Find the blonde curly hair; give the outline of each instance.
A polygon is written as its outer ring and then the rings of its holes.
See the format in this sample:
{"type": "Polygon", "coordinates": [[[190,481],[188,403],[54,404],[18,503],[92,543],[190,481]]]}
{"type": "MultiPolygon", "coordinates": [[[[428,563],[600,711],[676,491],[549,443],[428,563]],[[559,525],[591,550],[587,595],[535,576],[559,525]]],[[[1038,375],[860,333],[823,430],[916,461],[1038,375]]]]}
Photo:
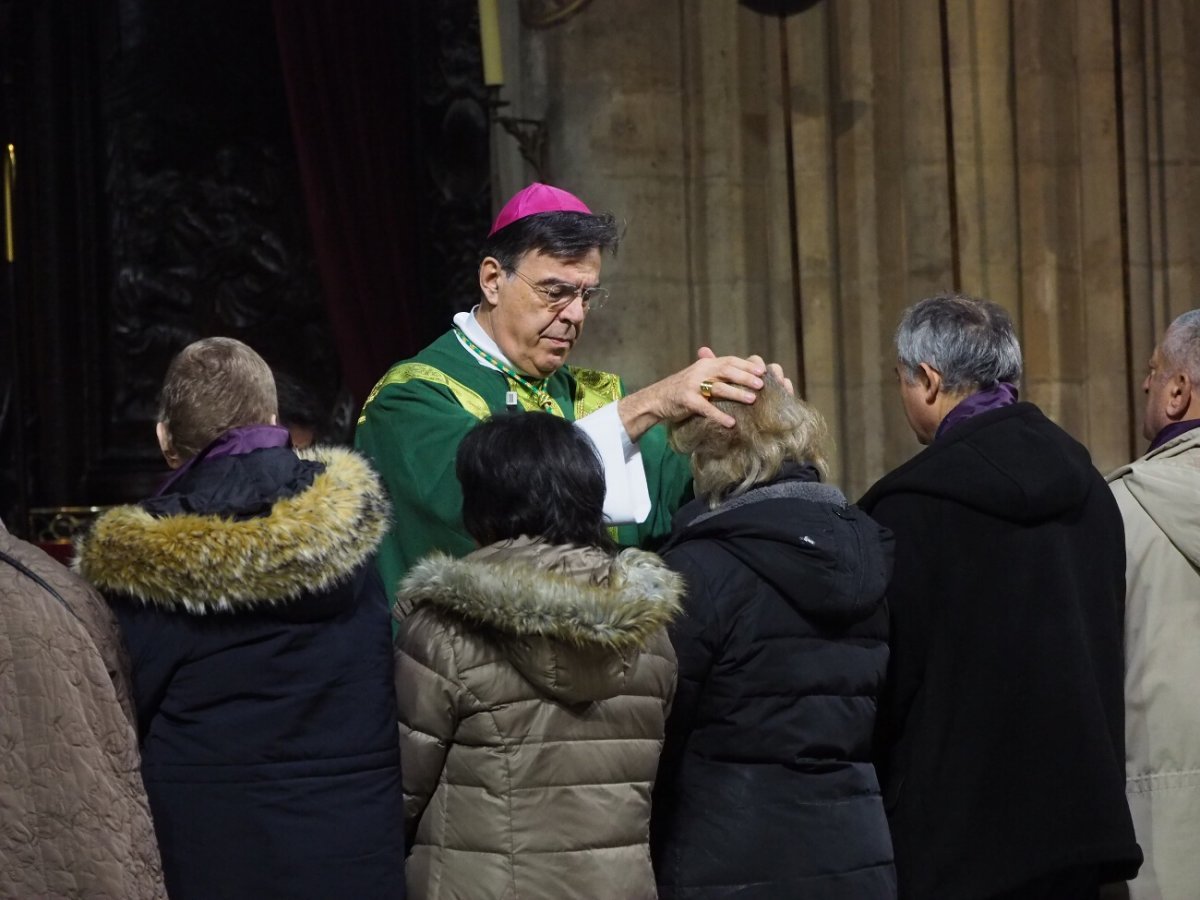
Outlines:
{"type": "Polygon", "coordinates": [[[784,461],[813,464],[824,478],[829,473],[826,456],[829,439],[828,428],[822,414],[801,399],[788,392],[778,380],[768,374],[755,402],[749,405],[729,400],[715,400],[714,405],[734,418],[736,423],[733,428],[726,428],[705,417],[695,416],[673,425],[670,430],[670,444],[676,451],[690,456],[696,495],[705,499],[711,508],[777,476],[784,461]]]}

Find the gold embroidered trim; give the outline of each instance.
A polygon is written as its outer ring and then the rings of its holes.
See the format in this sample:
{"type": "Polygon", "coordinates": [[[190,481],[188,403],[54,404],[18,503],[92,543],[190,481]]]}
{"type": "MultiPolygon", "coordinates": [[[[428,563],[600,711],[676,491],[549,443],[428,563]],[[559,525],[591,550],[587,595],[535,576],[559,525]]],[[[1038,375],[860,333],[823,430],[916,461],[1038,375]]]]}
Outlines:
{"type": "Polygon", "coordinates": [[[442,385],[450,390],[459,404],[478,419],[486,419],[490,414],[490,408],[486,402],[479,394],[447,375],[437,368],[423,363],[412,362],[393,366],[373,388],[364,404],[363,411],[358,420],[359,425],[365,422],[365,411],[381,390],[393,384],[403,384],[415,379],[442,385]]]}
{"type": "MultiPolygon", "coordinates": [[[[479,394],[432,366],[422,363],[410,362],[393,367],[374,387],[368,396],[358,421],[361,425],[365,420],[365,410],[380,392],[389,385],[406,383],[411,380],[418,379],[447,387],[461,406],[477,418],[483,420],[491,414],[489,406],[479,394]]],[[[621,386],[618,376],[603,371],[571,367],[569,371],[576,381],[574,404],[575,419],[582,418],[621,398],[621,386]]],[[[517,391],[518,400],[526,411],[542,411],[536,401],[527,391],[517,391]]],[[[562,418],[563,412],[555,401],[551,412],[562,418]]]]}
{"type": "Polygon", "coordinates": [[[620,379],[614,374],[597,370],[569,367],[569,371],[576,381],[576,388],[574,402],[575,418],[579,419],[594,412],[609,404],[622,398],[620,379]]]}

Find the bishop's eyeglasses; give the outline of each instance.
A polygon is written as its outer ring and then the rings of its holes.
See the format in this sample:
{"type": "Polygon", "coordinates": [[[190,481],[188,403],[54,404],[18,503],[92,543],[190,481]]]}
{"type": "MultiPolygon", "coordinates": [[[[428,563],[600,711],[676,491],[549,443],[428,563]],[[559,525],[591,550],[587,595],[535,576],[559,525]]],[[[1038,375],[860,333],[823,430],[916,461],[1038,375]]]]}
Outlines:
{"type": "Polygon", "coordinates": [[[581,299],[584,310],[589,311],[601,308],[609,296],[609,289],[599,286],[586,288],[565,282],[556,282],[544,285],[537,284],[515,269],[510,270],[535,291],[542,295],[550,310],[556,312],[560,311],[570,305],[577,298],[581,299]]]}

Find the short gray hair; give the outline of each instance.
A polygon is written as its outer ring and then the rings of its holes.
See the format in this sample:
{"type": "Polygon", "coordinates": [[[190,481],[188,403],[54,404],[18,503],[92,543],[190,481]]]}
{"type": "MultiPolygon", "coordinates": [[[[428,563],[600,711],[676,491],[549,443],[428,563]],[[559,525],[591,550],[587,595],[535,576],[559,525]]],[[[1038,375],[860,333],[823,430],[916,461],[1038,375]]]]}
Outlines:
{"type": "Polygon", "coordinates": [[[920,363],[925,363],[940,373],[944,389],[952,393],[993,387],[1000,382],[1018,383],[1022,373],[1022,355],[1012,319],[1004,308],[993,302],[956,293],[945,293],[924,299],[910,307],[904,313],[896,333],[897,358],[906,382],[915,382],[920,363]]]}
{"type": "Polygon", "coordinates": [[[1164,366],[1173,370],[1186,372],[1193,384],[1200,384],[1200,308],[1184,313],[1174,320],[1168,328],[1161,345],[1161,355],[1164,366]]]}
{"type": "Polygon", "coordinates": [[[703,416],[694,416],[670,426],[670,445],[681,454],[690,455],[696,495],[705,499],[714,509],[727,497],[735,497],[755,486],[773,480],[787,460],[815,466],[824,478],[827,473],[826,449],[829,439],[826,423],[817,410],[793,395],[770,373],[763,376],[764,385],[753,404],[746,404],[730,400],[714,400],[714,405],[735,419],[735,427],[727,428],[703,416]]]}

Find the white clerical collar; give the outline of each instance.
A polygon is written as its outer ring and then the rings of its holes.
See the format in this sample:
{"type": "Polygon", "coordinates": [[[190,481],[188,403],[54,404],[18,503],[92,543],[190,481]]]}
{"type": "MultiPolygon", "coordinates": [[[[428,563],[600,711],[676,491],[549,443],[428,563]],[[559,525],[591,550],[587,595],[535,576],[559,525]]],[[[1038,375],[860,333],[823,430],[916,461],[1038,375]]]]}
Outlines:
{"type": "MultiPolygon", "coordinates": [[[[493,339],[483,328],[474,315],[479,308],[477,304],[470,312],[458,312],[453,318],[453,323],[471,341],[482,350],[500,360],[512,368],[512,364],[493,339]]],[[[460,336],[456,333],[460,343],[477,361],[480,365],[494,370],[500,371],[494,364],[476,354],[467,344],[462,341],[460,336]]]]}

